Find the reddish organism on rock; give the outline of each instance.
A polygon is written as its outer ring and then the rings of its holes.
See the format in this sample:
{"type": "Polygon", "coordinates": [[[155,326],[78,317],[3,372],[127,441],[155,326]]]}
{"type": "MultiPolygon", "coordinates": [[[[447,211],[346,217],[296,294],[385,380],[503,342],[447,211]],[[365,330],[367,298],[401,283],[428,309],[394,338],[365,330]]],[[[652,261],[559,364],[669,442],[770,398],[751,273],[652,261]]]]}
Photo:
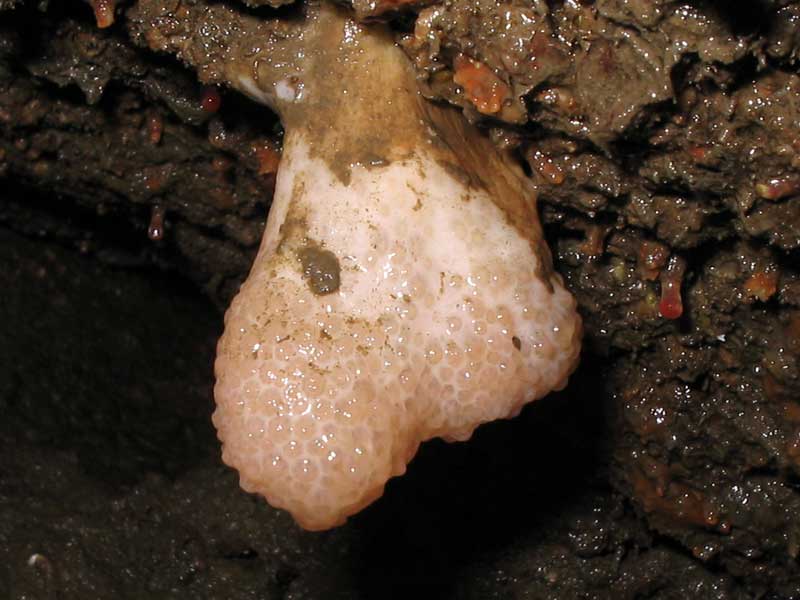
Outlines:
{"type": "Polygon", "coordinates": [[[687,150],[688,153],[694,161],[702,164],[706,161],[709,147],[706,145],[691,145],[687,150]]]}
{"type": "Polygon", "coordinates": [[[665,318],[674,320],[680,318],[683,313],[683,304],[681,290],[683,278],[686,268],[686,261],[679,256],[673,255],[669,260],[667,267],[660,273],[661,293],[661,299],[659,305],[659,312],[665,318]]]}
{"type": "Polygon", "coordinates": [[[634,497],[646,513],[657,518],[665,518],[669,521],[676,521],[691,526],[716,530],[724,534],[730,533],[730,524],[721,519],[719,508],[703,493],[674,479],[669,465],[649,458],[642,457],[632,479],[634,497]]]}
{"type": "Polygon", "coordinates": [[[670,255],[669,248],[660,242],[646,240],[641,243],[638,256],[638,266],[641,276],[646,280],[653,281],[658,278],[670,255]]]}
{"type": "Polygon", "coordinates": [[[157,204],[152,206],[150,222],[148,228],[148,238],[154,241],[159,241],[163,239],[164,233],[164,223],[165,211],[163,207],[157,204]]]}
{"type": "Polygon", "coordinates": [[[611,228],[608,224],[591,223],[584,227],[585,240],[579,245],[579,250],[589,258],[595,258],[601,256],[604,251],[606,238],[611,228]]]}
{"type": "Polygon", "coordinates": [[[557,87],[552,87],[541,91],[535,96],[536,100],[544,105],[548,106],[565,115],[576,115],[579,111],[579,105],[573,94],[568,89],[557,87]]]}
{"type": "Polygon", "coordinates": [[[565,179],[565,173],[552,157],[537,149],[532,147],[526,154],[527,161],[534,170],[537,173],[548,183],[554,185],[562,185],[565,179]]]}
{"type": "Polygon", "coordinates": [[[203,90],[200,103],[203,111],[210,114],[218,112],[221,108],[222,100],[220,93],[216,86],[206,86],[203,90]]]}
{"type": "Polygon", "coordinates": [[[744,290],[748,297],[764,302],[770,299],[777,291],[779,275],[778,271],[774,269],[769,269],[757,272],[750,276],[744,284],[744,290]]]}
{"type": "Polygon", "coordinates": [[[455,71],[453,79],[456,84],[462,87],[467,98],[476,108],[481,113],[491,115],[499,112],[510,95],[510,90],[507,84],[500,79],[488,66],[463,54],[459,54],[453,62],[455,71]]]}
{"type": "MultiPolygon", "coordinates": [[[[217,353],[214,422],[223,445],[223,461],[239,470],[241,487],[290,512],[303,527],[316,530],[334,527],[381,495],[388,478],[402,474],[421,442],[434,437],[465,441],[482,422],[515,416],[525,404],[564,386],[579,357],[581,326],[575,303],[552,268],[536,210],[534,188],[512,156],[499,150],[453,110],[427,102],[419,95],[414,70],[385,27],[359,25],[331,3],[307,4],[305,18],[294,21],[304,49],[292,74],[271,66],[280,45],[270,47],[270,58],[236,53],[224,68],[226,81],[279,113],[285,132],[273,201],[262,244],[249,276],[229,309],[217,353]]],[[[508,91],[488,67],[466,60],[461,71],[476,107],[490,114],[499,110],[508,91]]],[[[258,170],[266,173],[274,168],[275,152],[255,152],[258,170]]]]}
{"type": "Polygon", "coordinates": [[[257,165],[256,170],[259,175],[270,175],[277,172],[280,159],[280,153],[269,140],[254,143],[252,147],[256,159],[257,165]]]}
{"type": "Polygon", "coordinates": [[[94,11],[97,25],[100,29],[110,27],[115,22],[115,10],[116,0],[89,0],[90,3],[94,11]]]}
{"type": "Polygon", "coordinates": [[[147,133],[149,141],[154,145],[158,145],[160,143],[163,133],[163,117],[158,113],[153,113],[148,116],[146,124],[147,126],[147,133]]]}
{"type": "Polygon", "coordinates": [[[163,191],[171,177],[173,168],[169,163],[161,165],[149,165],[144,168],[141,173],[141,181],[148,194],[155,195],[163,191]]]}

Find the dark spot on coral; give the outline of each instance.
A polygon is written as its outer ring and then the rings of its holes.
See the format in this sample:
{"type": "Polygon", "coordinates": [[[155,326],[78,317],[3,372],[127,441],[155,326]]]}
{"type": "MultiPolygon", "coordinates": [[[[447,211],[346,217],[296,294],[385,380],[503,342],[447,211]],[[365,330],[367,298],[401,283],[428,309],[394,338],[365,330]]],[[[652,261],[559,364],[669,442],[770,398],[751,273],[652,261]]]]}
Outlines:
{"type": "Polygon", "coordinates": [[[340,286],[340,266],[337,256],[330,251],[316,246],[306,246],[298,251],[297,255],[302,265],[303,276],[306,280],[310,288],[315,295],[326,295],[337,291],[340,286]]]}

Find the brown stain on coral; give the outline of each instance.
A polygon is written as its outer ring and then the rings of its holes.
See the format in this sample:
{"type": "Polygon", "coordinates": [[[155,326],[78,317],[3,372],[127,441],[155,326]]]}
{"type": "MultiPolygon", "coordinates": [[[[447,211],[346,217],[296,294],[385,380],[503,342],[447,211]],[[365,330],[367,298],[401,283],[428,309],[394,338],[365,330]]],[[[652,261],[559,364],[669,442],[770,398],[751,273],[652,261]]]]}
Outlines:
{"type": "Polygon", "coordinates": [[[313,294],[320,296],[337,292],[340,286],[341,267],[338,259],[334,253],[315,244],[311,243],[297,251],[297,256],[301,263],[303,276],[313,294]]]}
{"type": "Polygon", "coordinates": [[[553,275],[552,258],[544,238],[537,211],[535,193],[517,161],[508,153],[499,151],[486,136],[468,122],[455,110],[432,103],[426,102],[420,106],[438,141],[441,154],[440,161],[456,159],[459,169],[469,177],[471,185],[486,190],[494,203],[503,213],[508,223],[528,241],[539,260],[537,268],[540,279],[552,288],[551,279],[553,275]]]}
{"type": "MultiPolygon", "coordinates": [[[[384,27],[364,27],[348,17],[343,9],[325,5],[308,18],[307,29],[303,37],[303,49],[307,54],[302,75],[293,80],[294,90],[301,95],[293,100],[276,100],[276,107],[287,129],[313,131],[313,136],[308,136],[310,156],[324,160],[340,181],[349,184],[351,169],[358,166],[368,167],[410,158],[424,135],[424,123],[420,122],[419,101],[416,83],[410,66],[395,45],[390,32],[384,27]]],[[[272,66],[265,62],[259,70],[259,80],[268,78],[270,74],[262,74],[272,66]]]]}

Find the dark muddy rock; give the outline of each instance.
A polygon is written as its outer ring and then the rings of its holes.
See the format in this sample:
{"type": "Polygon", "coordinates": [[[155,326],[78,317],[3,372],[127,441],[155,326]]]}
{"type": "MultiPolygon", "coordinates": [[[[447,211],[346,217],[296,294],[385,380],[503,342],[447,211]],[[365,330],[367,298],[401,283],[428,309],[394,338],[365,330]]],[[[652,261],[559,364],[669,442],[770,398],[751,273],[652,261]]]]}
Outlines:
{"type": "Polygon", "coordinates": [[[23,36],[21,30],[26,21],[22,19],[0,31],[6,61],[0,63],[0,131],[0,170],[13,172],[15,178],[75,199],[79,207],[100,220],[109,213],[133,220],[146,238],[147,225],[156,206],[166,214],[167,244],[176,245],[192,276],[224,304],[235,290],[259,243],[266,207],[271,196],[279,142],[275,134],[275,120],[269,116],[229,121],[228,114],[243,116],[255,110],[247,101],[235,96],[220,98],[218,91],[201,86],[185,72],[149,61],[110,33],[99,31],[92,25],[70,20],[56,21],[43,20],[40,28],[23,36]],[[219,103],[208,106],[207,94],[214,94],[219,103]]]}

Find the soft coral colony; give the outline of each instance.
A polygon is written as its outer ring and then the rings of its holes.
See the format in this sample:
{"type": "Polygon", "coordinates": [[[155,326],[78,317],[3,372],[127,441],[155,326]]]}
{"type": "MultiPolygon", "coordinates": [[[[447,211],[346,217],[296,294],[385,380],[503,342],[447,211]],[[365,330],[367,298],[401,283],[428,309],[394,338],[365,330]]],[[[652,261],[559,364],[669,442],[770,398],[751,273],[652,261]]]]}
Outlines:
{"type": "Polygon", "coordinates": [[[410,63],[383,26],[358,24],[342,8],[308,2],[302,16],[271,24],[249,16],[225,15],[241,34],[210,61],[198,45],[199,34],[225,7],[184,7],[182,16],[152,2],[138,17],[184,22],[147,39],[153,48],[175,51],[210,83],[226,83],[276,110],[286,130],[272,205],[260,250],[249,276],[228,311],[217,353],[214,422],[223,445],[223,461],[238,470],[242,487],[289,511],[302,527],[316,530],[334,527],[381,495],[388,478],[402,474],[422,441],[435,437],[465,441],[480,423],[516,415],[525,404],[564,386],[579,357],[581,328],[574,301],[553,271],[536,212],[535,197],[521,169],[453,110],[421,99],[410,63]]]}

